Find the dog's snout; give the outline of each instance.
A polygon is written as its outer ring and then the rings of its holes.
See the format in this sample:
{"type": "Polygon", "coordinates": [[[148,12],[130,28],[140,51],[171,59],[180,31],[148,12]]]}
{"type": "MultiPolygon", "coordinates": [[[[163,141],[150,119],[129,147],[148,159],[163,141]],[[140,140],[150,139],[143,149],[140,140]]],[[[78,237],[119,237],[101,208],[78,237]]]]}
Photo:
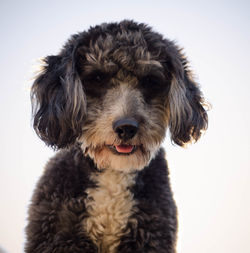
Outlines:
{"type": "Polygon", "coordinates": [[[118,137],[124,141],[130,140],[131,139],[135,136],[138,130],[139,125],[137,121],[133,119],[121,119],[114,122],[113,127],[114,131],[117,133],[118,137]]]}

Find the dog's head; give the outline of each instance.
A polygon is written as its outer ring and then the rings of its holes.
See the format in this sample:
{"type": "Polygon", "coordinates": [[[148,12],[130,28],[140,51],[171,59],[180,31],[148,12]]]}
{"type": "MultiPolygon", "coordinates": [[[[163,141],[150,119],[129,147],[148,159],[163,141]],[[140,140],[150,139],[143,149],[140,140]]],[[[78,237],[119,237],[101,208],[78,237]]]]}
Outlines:
{"type": "Polygon", "coordinates": [[[35,81],[32,88],[32,96],[34,119],[34,128],[41,139],[47,144],[55,148],[64,148],[77,142],[81,143],[84,150],[96,163],[99,168],[110,168],[120,170],[140,169],[147,165],[157,151],[165,136],[166,129],[169,128],[173,142],[181,146],[193,140],[197,141],[201,135],[201,131],[207,128],[207,114],[204,108],[204,101],[198,86],[194,81],[187,65],[187,61],[179,49],[173,42],[163,38],[160,34],[152,31],[148,26],[130,21],[124,21],[120,23],[103,24],[90,29],[86,32],[73,35],[58,55],[45,57],[42,71],[35,81]]]}

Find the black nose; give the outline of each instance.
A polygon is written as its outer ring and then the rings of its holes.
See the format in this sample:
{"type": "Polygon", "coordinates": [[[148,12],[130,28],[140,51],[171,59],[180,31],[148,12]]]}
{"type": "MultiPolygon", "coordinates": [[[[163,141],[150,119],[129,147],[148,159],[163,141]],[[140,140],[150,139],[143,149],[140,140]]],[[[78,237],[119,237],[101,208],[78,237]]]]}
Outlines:
{"type": "Polygon", "coordinates": [[[114,122],[113,127],[114,131],[117,133],[118,137],[124,141],[126,141],[132,139],[136,134],[138,130],[138,126],[139,126],[137,121],[133,119],[121,119],[114,122]]]}

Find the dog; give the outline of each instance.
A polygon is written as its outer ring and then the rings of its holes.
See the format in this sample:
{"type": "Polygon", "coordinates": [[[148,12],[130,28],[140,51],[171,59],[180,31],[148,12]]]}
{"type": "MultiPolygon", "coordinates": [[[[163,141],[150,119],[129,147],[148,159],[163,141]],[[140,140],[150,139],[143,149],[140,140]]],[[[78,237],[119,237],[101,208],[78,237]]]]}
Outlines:
{"type": "Polygon", "coordinates": [[[26,232],[27,238],[25,248],[25,253],[165,253],[176,253],[177,223],[177,209],[172,194],[167,163],[164,151],[161,146],[168,129],[172,142],[182,147],[188,143],[197,141],[208,124],[206,104],[198,84],[194,81],[187,60],[182,51],[174,42],[167,39],[147,25],[128,20],[117,23],[106,23],[92,27],[88,30],[71,36],[58,55],[45,57],[41,71],[34,81],[31,92],[34,129],[40,138],[49,146],[58,151],[54,158],[49,161],[42,176],[37,185],[30,204],[26,232]]]}

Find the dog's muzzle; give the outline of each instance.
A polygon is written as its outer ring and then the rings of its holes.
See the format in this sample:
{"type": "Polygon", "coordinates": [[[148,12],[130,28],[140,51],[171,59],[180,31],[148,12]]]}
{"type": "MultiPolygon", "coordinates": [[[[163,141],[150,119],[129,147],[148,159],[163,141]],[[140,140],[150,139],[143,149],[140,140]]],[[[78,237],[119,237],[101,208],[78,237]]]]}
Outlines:
{"type": "Polygon", "coordinates": [[[134,153],[137,150],[138,146],[129,144],[129,141],[137,134],[139,126],[139,123],[134,119],[128,118],[124,118],[118,120],[113,123],[113,129],[116,134],[121,141],[121,145],[110,145],[108,146],[111,151],[115,154],[124,155],[130,155],[134,153]]]}
{"type": "Polygon", "coordinates": [[[123,119],[118,120],[113,123],[113,129],[117,134],[120,139],[124,142],[126,142],[132,139],[136,134],[138,130],[139,125],[137,121],[134,119],[125,118],[123,119]]]}

